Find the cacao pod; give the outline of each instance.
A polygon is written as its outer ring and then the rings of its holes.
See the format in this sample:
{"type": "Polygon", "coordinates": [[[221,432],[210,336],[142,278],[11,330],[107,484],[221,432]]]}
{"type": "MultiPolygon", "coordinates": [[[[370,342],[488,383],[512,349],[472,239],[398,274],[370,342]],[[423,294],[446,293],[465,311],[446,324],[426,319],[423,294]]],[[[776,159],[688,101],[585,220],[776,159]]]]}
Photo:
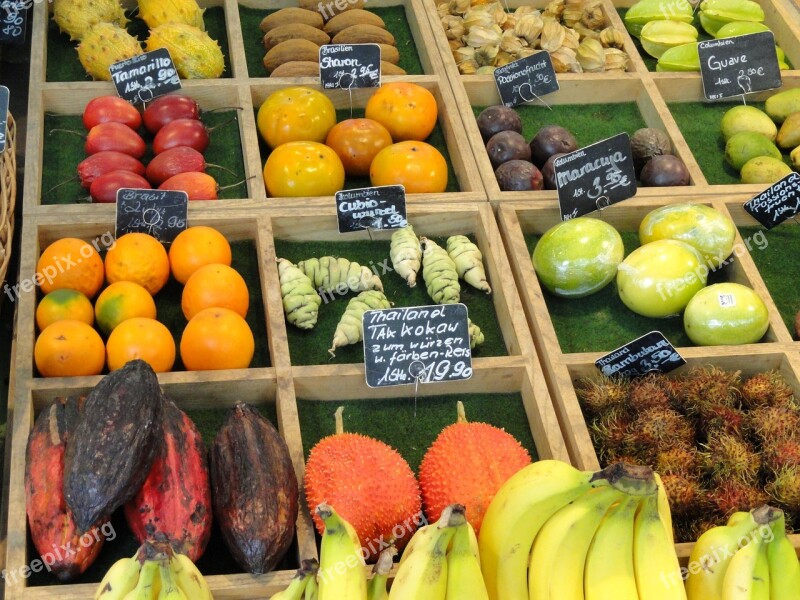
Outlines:
{"type": "Polygon", "coordinates": [[[277,565],[293,542],[298,511],[298,484],[287,446],[273,425],[252,407],[240,402],[232,410],[216,437],[211,452],[211,474],[214,514],[229,550],[240,566],[251,573],[258,574],[270,571],[277,565]]]}
{"type": "Polygon", "coordinates": [[[155,372],[144,360],[134,360],[103,378],[88,395],[74,434],[68,445],[65,457],[64,495],[80,532],[85,531],[100,518],[106,517],[129,500],[137,493],[148,474],[154,458],[164,446],[161,434],[162,394],[155,372]]]}
{"type": "Polygon", "coordinates": [[[125,505],[125,514],[128,525],[140,543],[159,534],[164,534],[176,553],[187,555],[195,563],[202,555],[210,538],[212,518],[210,486],[205,447],[200,433],[190,417],[167,398],[163,406],[162,424],[163,430],[163,451],[154,461],[146,480],[134,498],[125,505]]]}
{"type": "Polygon", "coordinates": [[[80,541],[80,534],[67,507],[63,492],[64,468],[64,456],[67,444],[73,435],[77,424],[82,398],[58,398],[36,418],[27,446],[25,475],[26,509],[32,540],[43,561],[59,580],[66,581],[83,573],[93,563],[103,544],[104,537],[91,532],[80,541]]]}

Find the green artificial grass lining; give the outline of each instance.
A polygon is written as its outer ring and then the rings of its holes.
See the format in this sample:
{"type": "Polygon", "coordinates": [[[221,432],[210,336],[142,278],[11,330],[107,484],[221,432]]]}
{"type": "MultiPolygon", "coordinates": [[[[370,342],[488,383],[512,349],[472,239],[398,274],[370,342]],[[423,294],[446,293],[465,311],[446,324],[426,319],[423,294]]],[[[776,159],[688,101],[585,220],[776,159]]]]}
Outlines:
{"type": "MultiPolygon", "coordinates": [[[[304,259],[329,255],[344,257],[376,271],[381,278],[386,296],[397,307],[429,305],[434,304],[427,294],[421,275],[416,287],[410,289],[400,275],[384,269],[391,268],[389,256],[389,241],[325,242],[290,242],[283,240],[275,240],[276,255],[296,263],[304,259]]],[[[331,344],[336,326],[354,293],[339,295],[334,292],[323,295],[317,325],[311,330],[301,330],[287,323],[287,330],[291,362],[295,365],[351,364],[363,362],[363,344],[359,343],[336,349],[336,358],[331,358],[327,350],[331,344]]],[[[473,351],[473,357],[506,356],[507,352],[491,297],[461,281],[461,300],[468,308],[471,320],[482,328],[486,342],[473,351]]],[[[439,245],[445,246],[445,239],[434,239],[439,245]]]]}
{"type": "MultiPolygon", "coordinates": [[[[51,82],[63,82],[84,81],[89,79],[78,58],[76,49],[78,42],[70,41],[68,35],[61,32],[55,22],[50,18],[48,25],[46,81],[51,82]]],[[[230,62],[228,40],[223,7],[208,7],[204,14],[204,21],[207,32],[212,39],[217,41],[222,49],[224,55],[225,67],[222,77],[228,78],[232,77],[230,62]]],[[[127,16],[130,20],[126,27],[127,31],[142,42],[143,47],[148,35],[148,29],[144,21],[134,16],[134,12],[128,11],[127,16]]]]}
{"type": "MultiPolygon", "coordinates": [[[[42,204],[72,204],[90,201],[88,192],[76,178],[78,164],[87,157],[84,148],[86,130],[83,125],[81,115],[57,115],[46,113],[44,120],[44,136],[42,168],[42,204]],[[78,135],[54,130],[61,129],[80,133],[78,135]]],[[[210,143],[204,154],[207,164],[207,173],[215,178],[221,188],[218,194],[220,199],[244,198],[248,197],[244,159],[236,109],[201,113],[201,120],[211,130],[210,143]]],[[[149,146],[142,162],[146,165],[153,156],[151,145],[153,136],[142,127],[139,131],[149,146]]]]}
{"type": "MultiPolygon", "coordinates": [[[[420,75],[424,73],[414,39],[409,24],[404,5],[384,7],[369,7],[365,8],[381,17],[384,21],[387,30],[394,36],[397,47],[400,53],[400,60],[398,66],[405,70],[408,75],[420,75]]],[[[239,12],[249,77],[266,77],[268,74],[263,64],[265,50],[262,42],[263,34],[258,27],[263,18],[277,11],[278,9],[265,10],[239,5],[239,12]]]]}

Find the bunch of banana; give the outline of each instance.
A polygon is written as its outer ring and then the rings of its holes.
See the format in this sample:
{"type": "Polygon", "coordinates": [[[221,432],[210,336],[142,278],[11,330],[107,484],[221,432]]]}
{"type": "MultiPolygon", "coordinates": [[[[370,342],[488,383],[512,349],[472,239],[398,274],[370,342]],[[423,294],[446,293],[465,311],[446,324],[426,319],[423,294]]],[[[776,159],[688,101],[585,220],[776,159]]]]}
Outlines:
{"type": "Polygon", "coordinates": [[[300,567],[286,589],[271,597],[272,600],[317,600],[319,596],[316,576],[319,568],[319,564],[315,559],[303,560],[300,567]]]}
{"type": "Polygon", "coordinates": [[[713,528],[705,532],[697,542],[690,556],[689,575],[686,585],[689,600],[796,600],[800,599],[800,563],[794,549],[785,532],[785,519],[783,511],[765,505],[750,512],[739,512],[731,516],[727,525],[713,528]]]}
{"type": "Polygon", "coordinates": [[[102,580],[94,596],[96,600],[214,600],[204,578],[192,561],[185,555],[175,553],[169,543],[163,540],[146,540],[134,557],[121,559],[113,564],[102,580]]]}
{"type": "Polygon", "coordinates": [[[571,598],[629,600],[686,600],[686,595],[672,538],[668,503],[655,475],[649,468],[617,464],[597,472],[582,472],[561,461],[539,461],[527,467],[508,480],[495,496],[487,511],[480,531],[479,546],[483,576],[490,600],[567,600],[571,598]]]}

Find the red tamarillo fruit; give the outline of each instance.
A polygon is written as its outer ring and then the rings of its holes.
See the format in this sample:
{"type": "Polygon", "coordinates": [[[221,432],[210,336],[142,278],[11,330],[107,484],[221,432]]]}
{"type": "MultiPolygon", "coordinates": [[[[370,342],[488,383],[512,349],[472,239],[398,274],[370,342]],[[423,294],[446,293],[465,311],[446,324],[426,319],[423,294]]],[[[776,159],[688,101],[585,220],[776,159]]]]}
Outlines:
{"type": "Polygon", "coordinates": [[[144,165],[137,159],[124,153],[112,151],[103,151],[92,155],[80,162],[77,168],[77,172],[82,186],[88,189],[96,178],[105,173],[122,170],[130,171],[139,175],[144,176],[146,171],[144,165]]]}
{"type": "Polygon", "coordinates": [[[194,99],[184,95],[172,95],[160,96],[148,105],[143,114],[143,121],[146,128],[150,133],[155,134],[165,125],[174,120],[183,118],[194,119],[199,119],[200,115],[200,106],[194,99]]]}
{"type": "Polygon", "coordinates": [[[118,190],[123,188],[142,189],[152,189],[152,187],[144,177],[130,171],[119,170],[105,173],[94,179],[89,189],[92,201],[96,203],[112,203],[116,202],[116,195],[118,190]]]}
{"type": "Polygon", "coordinates": [[[121,123],[134,130],[138,129],[142,123],[142,117],[138,110],[130,103],[117,96],[106,95],[92,99],[87,103],[82,116],[84,126],[87,130],[91,130],[95,126],[102,123],[113,122],[121,123]]]}

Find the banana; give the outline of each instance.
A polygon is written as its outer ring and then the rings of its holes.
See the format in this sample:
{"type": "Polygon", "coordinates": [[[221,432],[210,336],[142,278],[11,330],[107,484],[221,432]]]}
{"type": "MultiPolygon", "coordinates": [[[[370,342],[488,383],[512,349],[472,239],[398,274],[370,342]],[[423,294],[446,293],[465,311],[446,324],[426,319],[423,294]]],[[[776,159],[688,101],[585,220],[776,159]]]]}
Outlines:
{"type": "Polygon", "coordinates": [[[767,558],[769,565],[770,578],[769,582],[770,594],[770,600],[798,600],[800,596],[800,562],[794,549],[785,532],[785,518],[782,512],[779,517],[771,525],[771,529],[774,539],[767,544],[767,558]]]}
{"type": "Polygon", "coordinates": [[[392,568],[394,558],[397,554],[397,550],[395,546],[390,546],[381,552],[377,562],[373,568],[373,577],[368,583],[368,600],[388,600],[387,584],[388,576],[392,568]]]}
{"type": "Polygon", "coordinates": [[[173,573],[170,567],[170,562],[167,558],[159,561],[159,570],[161,582],[161,589],[157,597],[160,600],[188,600],[187,596],[176,583],[173,573]]]}
{"type": "Polygon", "coordinates": [[[634,566],[637,588],[640,600],[686,600],[686,594],[680,568],[672,539],[661,518],[658,507],[658,495],[654,494],[643,502],[636,515],[634,529],[634,566]]]}
{"type": "Polygon", "coordinates": [[[316,560],[303,560],[300,567],[290,582],[286,589],[272,596],[270,600],[301,600],[310,598],[308,590],[312,582],[314,583],[314,590],[317,590],[316,581],[315,577],[319,566],[316,560]]]}
{"type": "Polygon", "coordinates": [[[140,573],[142,565],[136,557],[131,558],[124,558],[117,561],[112,565],[102,580],[94,596],[94,600],[121,600],[130,592],[135,589],[140,573]]]}
{"type": "Polygon", "coordinates": [[[767,551],[768,544],[766,540],[762,539],[755,565],[753,580],[753,589],[749,600],[770,600],[770,575],[767,551]]]}
{"type": "Polygon", "coordinates": [[[319,600],[319,589],[317,581],[315,576],[310,576],[308,582],[307,586],[305,590],[304,600],[319,600]]]}
{"type": "Polygon", "coordinates": [[[658,488],[658,506],[660,515],[671,541],[674,545],[674,535],[672,519],[668,496],[666,490],[663,485],[661,478],[658,473],[653,472],[658,488]]]}
{"type": "Polygon", "coordinates": [[[722,597],[726,600],[749,600],[753,597],[756,567],[759,560],[759,554],[763,544],[763,539],[756,535],[742,548],[732,558],[724,577],[722,597]]]}
{"type": "Polygon", "coordinates": [[[123,600],[153,600],[158,597],[160,586],[160,560],[145,560],[141,569],[139,579],[135,588],[128,593],[123,600]]]}
{"type": "Polygon", "coordinates": [[[187,555],[174,553],[170,560],[173,576],[178,586],[186,595],[190,600],[213,600],[213,597],[205,579],[199,570],[187,555]]]}
{"type": "Polygon", "coordinates": [[[602,487],[588,492],[563,508],[550,518],[541,529],[535,540],[530,557],[528,574],[530,600],[539,600],[583,598],[583,576],[586,557],[593,538],[603,518],[613,503],[621,500],[625,497],[613,487],[602,487]]]}
{"type": "Polygon", "coordinates": [[[728,526],[732,526],[736,525],[742,521],[750,518],[750,512],[744,511],[740,511],[732,514],[729,518],[727,524],[728,526]]]}
{"type": "Polygon", "coordinates": [[[447,577],[446,600],[488,600],[488,595],[481,571],[479,553],[476,548],[477,540],[473,528],[469,522],[465,523],[457,528],[454,534],[451,547],[447,553],[447,577]]]}
{"type": "Polygon", "coordinates": [[[437,523],[426,526],[416,532],[414,537],[420,536],[420,540],[410,550],[406,548],[406,555],[401,563],[389,594],[389,600],[445,600],[447,591],[448,567],[446,552],[457,528],[466,521],[464,505],[455,505],[446,507],[437,523]]]}
{"type": "Polygon", "coordinates": [[[610,598],[617,600],[638,600],[633,559],[633,542],[635,514],[642,500],[635,497],[630,497],[612,507],[601,524],[592,542],[587,555],[584,576],[584,592],[586,600],[606,600],[610,598]]]}
{"type": "Polygon", "coordinates": [[[320,551],[320,563],[318,583],[319,587],[319,600],[367,600],[367,587],[361,543],[353,527],[338,515],[333,508],[326,504],[320,504],[316,509],[316,513],[323,521],[325,525],[320,551]]]}

